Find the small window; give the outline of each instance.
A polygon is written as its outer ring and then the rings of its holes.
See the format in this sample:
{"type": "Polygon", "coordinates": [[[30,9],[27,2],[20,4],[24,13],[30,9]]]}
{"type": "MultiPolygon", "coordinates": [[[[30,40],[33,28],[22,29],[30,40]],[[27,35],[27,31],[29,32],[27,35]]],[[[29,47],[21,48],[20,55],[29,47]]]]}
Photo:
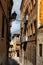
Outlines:
{"type": "Polygon", "coordinates": [[[33,0],[33,5],[35,5],[36,1],[37,0],[33,0]]]}
{"type": "Polygon", "coordinates": [[[34,4],[35,6],[36,0],[31,0],[33,6],[34,4]]]}
{"type": "Polygon", "coordinates": [[[25,50],[26,52],[27,42],[24,42],[23,48],[24,52],[25,50]]]}
{"type": "Polygon", "coordinates": [[[33,28],[31,23],[31,31],[33,35],[33,28]]]}
{"type": "Polygon", "coordinates": [[[42,44],[39,44],[39,53],[42,58],[42,44]]]}
{"type": "Polygon", "coordinates": [[[31,25],[31,30],[32,28],[32,23],[31,25]]]}
{"type": "Polygon", "coordinates": [[[35,30],[36,32],[37,25],[37,21],[35,19],[34,24],[35,30]]]}
{"type": "Polygon", "coordinates": [[[31,0],[32,4],[33,6],[33,0],[31,0]]]}
{"type": "Polygon", "coordinates": [[[25,15],[24,20],[25,23],[28,22],[28,15],[25,15]]]}

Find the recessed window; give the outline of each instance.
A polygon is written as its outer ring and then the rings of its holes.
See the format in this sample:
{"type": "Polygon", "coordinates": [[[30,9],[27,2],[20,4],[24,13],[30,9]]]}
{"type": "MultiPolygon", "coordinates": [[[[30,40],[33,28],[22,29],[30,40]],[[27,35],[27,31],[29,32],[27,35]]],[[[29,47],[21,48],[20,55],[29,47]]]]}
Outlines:
{"type": "Polygon", "coordinates": [[[31,0],[32,4],[33,6],[33,0],[31,0]]]}
{"type": "Polygon", "coordinates": [[[27,42],[24,42],[23,48],[24,52],[25,50],[26,52],[27,42]]]}
{"type": "Polygon", "coordinates": [[[25,24],[28,20],[28,7],[25,12],[24,20],[25,24]]]}
{"type": "Polygon", "coordinates": [[[31,23],[31,30],[33,34],[33,28],[31,23]]]}
{"type": "Polygon", "coordinates": [[[36,0],[34,0],[33,3],[34,6],[36,2],[36,0]]]}
{"type": "Polygon", "coordinates": [[[35,6],[36,0],[31,0],[33,6],[34,4],[35,6]]]}
{"type": "Polygon", "coordinates": [[[37,25],[37,21],[35,19],[34,23],[35,31],[36,32],[37,25]]]}
{"type": "Polygon", "coordinates": [[[42,44],[39,44],[39,53],[42,58],[42,44]]]}
{"type": "Polygon", "coordinates": [[[28,15],[25,15],[24,20],[25,24],[28,20],[28,15]]]}

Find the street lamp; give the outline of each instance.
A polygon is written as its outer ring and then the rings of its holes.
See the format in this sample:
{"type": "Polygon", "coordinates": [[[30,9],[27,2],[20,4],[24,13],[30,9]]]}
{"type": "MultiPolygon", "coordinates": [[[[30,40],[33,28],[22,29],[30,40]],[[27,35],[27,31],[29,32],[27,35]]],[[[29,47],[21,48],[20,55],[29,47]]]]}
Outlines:
{"type": "Polygon", "coordinates": [[[15,11],[9,18],[10,20],[14,19],[15,20],[17,15],[15,11]]]}

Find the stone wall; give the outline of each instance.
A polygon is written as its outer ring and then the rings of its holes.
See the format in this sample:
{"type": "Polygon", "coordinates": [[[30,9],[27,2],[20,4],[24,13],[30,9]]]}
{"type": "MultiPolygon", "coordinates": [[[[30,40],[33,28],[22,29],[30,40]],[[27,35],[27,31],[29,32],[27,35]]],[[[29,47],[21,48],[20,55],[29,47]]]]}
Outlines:
{"type": "Polygon", "coordinates": [[[43,28],[39,28],[41,29],[38,29],[37,36],[37,49],[36,47],[37,52],[37,56],[36,61],[37,59],[37,65],[43,65],[43,28]],[[39,45],[41,44],[42,45],[42,49],[40,49],[39,45]],[[42,51],[40,54],[40,50],[42,50],[42,51]],[[42,52],[42,56],[39,55],[41,54],[42,52]]]}

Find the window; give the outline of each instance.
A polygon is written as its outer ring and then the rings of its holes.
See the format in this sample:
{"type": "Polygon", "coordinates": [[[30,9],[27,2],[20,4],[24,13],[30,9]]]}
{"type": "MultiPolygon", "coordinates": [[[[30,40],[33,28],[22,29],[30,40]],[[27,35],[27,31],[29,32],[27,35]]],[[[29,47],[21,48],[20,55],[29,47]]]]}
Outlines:
{"type": "Polygon", "coordinates": [[[31,31],[33,35],[33,30],[32,25],[31,23],[31,31]]]}
{"type": "Polygon", "coordinates": [[[37,25],[37,21],[35,19],[34,23],[35,31],[36,33],[37,25]]]}
{"type": "Polygon", "coordinates": [[[36,2],[36,1],[34,0],[33,3],[34,6],[36,2]]]}
{"type": "Polygon", "coordinates": [[[17,50],[17,57],[19,57],[19,50],[17,50]]]}
{"type": "Polygon", "coordinates": [[[35,6],[36,0],[31,0],[33,6],[34,4],[35,6]]]}
{"type": "Polygon", "coordinates": [[[25,24],[28,20],[28,8],[26,8],[24,19],[25,24]]]}
{"type": "Polygon", "coordinates": [[[32,4],[33,6],[33,0],[31,0],[32,4]]]}
{"type": "Polygon", "coordinates": [[[39,44],[39,53],[42,58],[42,44],[39,44]]]}
{"type": "Polygon", "coordinates": [[[25,23],[28,22],[28,15],[25,15],[24,20],[25,23]]]}
{"type": "Polygon", "coordinates": [[[24,42],[23,48],[24,52],[25,50],[26,52],[27,42],[24,42]]]}
{"type": "Polygon", "coordinates": [[[4,14],[2,14],[2,37],[4,37],[4,14]]]}

